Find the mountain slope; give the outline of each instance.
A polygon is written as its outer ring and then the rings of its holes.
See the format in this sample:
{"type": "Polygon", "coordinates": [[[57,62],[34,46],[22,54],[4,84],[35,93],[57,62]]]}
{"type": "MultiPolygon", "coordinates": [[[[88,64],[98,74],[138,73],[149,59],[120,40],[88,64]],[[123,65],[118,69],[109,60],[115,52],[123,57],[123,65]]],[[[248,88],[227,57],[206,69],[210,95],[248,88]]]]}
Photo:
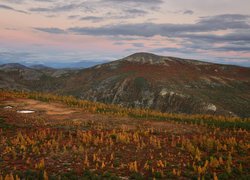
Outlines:
{"type": "Polygon", "coordinates": [[[64,89],[64,93],[68,94],[72,94],[81,98],[96,101],[119,104],[128,107],[140,107],[156,109],[165,112],[192,113],[206,113],[250,116],[248,110],[243,108],[249,108],[250,100],[249,92],[250,88],[250,69],[241,67],[215,64],[191,60],[187,60],[171,57],[163,57],[147,53],[137,53],[123,59],[84,70],[81,71],[67,81],[66,87],[72,87],[64,89]],[[74,84],[78,84],[77,88],[74,84]]]}
{"type": "Polygon", "coordinates": [[[22,84],[24,88],[34,91],[40,91],[51,92],[66,95],[73,95],[80,98],[95,101],[117,104],[128,107],[138,107],[155,109],[163,112],[184,113],[203,113],[229,115],[235,115],[245,117],[250,117],[250,68],[246,68],[235,66],[215,64],[192,60],[183,59],[172,57],[165,57],[147,53],[137,53],[122,59],[90,68],[77,71],[71,71],[58,76],[53,73],[38,71],[43,73],[40,79],[32,80],[19,80],[22,84]]]}
{"type": "Polygon", "coordinates": [[[0,65],[0,88],[5,89],[24,90],[33,91],[37,91],[52,92],[56,90],[58,86],[58,84],[63,84],[63,80],[70,75],[78,72],[78,70],[64,69],[55,69],[44,66],[40,66],[29,67],[16,63],[10,63],[8,64],[0,65]]]}

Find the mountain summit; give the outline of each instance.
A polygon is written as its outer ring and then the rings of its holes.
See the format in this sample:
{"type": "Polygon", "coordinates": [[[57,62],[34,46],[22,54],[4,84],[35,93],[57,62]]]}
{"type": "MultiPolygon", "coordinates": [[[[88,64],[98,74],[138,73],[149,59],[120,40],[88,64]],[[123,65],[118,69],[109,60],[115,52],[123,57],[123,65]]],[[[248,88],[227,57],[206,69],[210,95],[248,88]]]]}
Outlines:
{"type": "Polygon", "coordinates": [[[153,65],[151,64],[167,65],[167,61],[171,61],[170,59],[166,57],[160,56],[154,54],[141,52],[142,53],[136,53],[129,56],[123,59],[125,61],[133,62],[136,63],[149,64],[153,65]]]}

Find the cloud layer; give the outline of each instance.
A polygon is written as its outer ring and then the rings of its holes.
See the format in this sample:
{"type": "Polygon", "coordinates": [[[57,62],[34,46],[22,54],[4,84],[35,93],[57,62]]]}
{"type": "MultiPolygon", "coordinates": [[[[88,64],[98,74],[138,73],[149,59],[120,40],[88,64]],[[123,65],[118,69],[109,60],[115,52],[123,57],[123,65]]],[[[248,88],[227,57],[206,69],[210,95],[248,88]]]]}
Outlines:
{"type": "MultiPolygon", "coordinates": [[[[68,62],[76,58],[69,52],[73,51],[84,56],[83,59],[92,59],[91,53],[96,54],[95,59],[115,59],[139,51],[147,51],[167,55],[208,60],[218,62],[225,62],[237,64],[242,63],[242,65],[250,64],[250,15],[249,10],[250,2],[245,0],[220,0],[222,1],[212,0],[208,1],[192,0],[185,1],[181,0],[95,0],[70,0],[66,1],[62,0],[2,0],[0,6],[1,11],[0,16],[5,18],[0,20],[0,60],[4,53],[16,52],[33,54],[37,53],[45,59],[64,59],[61,55],[67,53],[68,62]],[[54,49],[53,53],[50,49],[54,49]]],[[[37,55],[32,58],[41,60],[37,55]]]]}
{"type": "MultiPolygon", "coordinates": [[[[183,40],[187,42],[187,43],[182,44],[182,48],[197,49],[219,51],[244,51],[248,52],[250,48],[250,23],[249,25],[250,15],[232,14],[225,14],[223,15],[219,15],[207,17],[203,17],[199,19],[197,23],[189,24],[158,24],[150,23],[128,24],[124,24],[112,25],[97,27],[75,27],[69,28],[65,30],[56,28],[34,28],[37,30],[49,33],[54,33],[58,34],[65,33],[69,33],[81,35],[98,36],[134,36],[140,38],[146,38],[150,37],[157,36],[167,37],[171,39],[178,38],[183,40]],[[222,35],[218,35],[214,32],[222,31],[226,31],[230,30],[230,33],[225,33],[222,35]],[[224,45],[220,47],[213,47],[217,43],[224,43],[224,45]],[[198,41],[200,45],[196,46],[198,41]]],[[[96,20],[101,21],[102,19],[91,17],[85,17],[84,20],[96,20]]]]}

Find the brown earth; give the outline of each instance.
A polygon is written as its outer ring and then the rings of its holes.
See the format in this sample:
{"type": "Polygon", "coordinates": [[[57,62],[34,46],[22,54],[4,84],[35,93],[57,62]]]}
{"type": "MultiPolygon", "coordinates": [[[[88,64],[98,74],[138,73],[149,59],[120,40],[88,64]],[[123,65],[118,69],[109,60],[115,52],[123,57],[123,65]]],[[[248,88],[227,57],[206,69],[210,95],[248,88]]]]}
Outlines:
{"type": "Polygon", "coordinates": [[[178,124],[175,122],[148,120],[141,120],[125,117],[111,117],[106,115],[92,114],[84,112],[84,110],[79,108],[71,108],[65,105],[58,103],[50,103],[42,102],[37,100],[25,99],[9,99],[7,100],[2,100],[0,103],[0,116],[9,117],[7,120],[12,118],[9,118],[15,115],[15,119],[19,119],[20,124],[26,123],[30,123],[34,125],[34,119],[39,119],[44,121],[44,125],[76,125],[90,123],[99,123],[100,125],[104,124],[110,128],[110,129],[115,128],[131,129],[135,129],[139,127],[157,129],[167,131],[176,134],[196,133],[199,131],[192,128],[192,125],[187,126],[184,124],[178,124]],[[21,114],[16,112],[22,110],[32,110],[36,112],[29,114],[21,114]],[[10,109],[3,108],[7,106],[14,107],[10,109]],[[24,122],[21,120],[25,119],[24,122]]]}

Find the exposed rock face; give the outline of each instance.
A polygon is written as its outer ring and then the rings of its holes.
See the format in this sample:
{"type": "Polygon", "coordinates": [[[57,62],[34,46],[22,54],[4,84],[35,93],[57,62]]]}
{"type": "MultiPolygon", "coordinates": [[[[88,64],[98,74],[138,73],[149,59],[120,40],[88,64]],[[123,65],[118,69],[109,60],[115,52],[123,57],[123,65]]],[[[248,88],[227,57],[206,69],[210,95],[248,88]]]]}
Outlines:
{"type": "Polygon", "coordinates": [[[32,72],[25,70],[32,75],[33,79],[29,79],[24,76],[22,71],[17,71],[15,76],[0,69],[0,83],[7,87],[32,90],[50,92],[66,95],[73,95],[80,98],[95,101],[117,104],[128,107],[150,108],[164,112],[177,113],[192,113],[217,114],[248,117],[250,116],[250,68],[246,68],[226,65],[221,65],[191,60],[159,56],[147,53],[137,53],[123,59],[100,65],[91,68],[75,71],[48,69],[41,69],[35,70],[31,68],[32,72]]]}
{"type": "MultiPolygon", "coordinates": [[[[163,57],[146,53],[137,53],[123,59],[97,66],[91,69],[85,70],[77,75],[83,77],[88,77],[88,80],[82,78],[82,89],[80,93],[80,98],[90,100],[117,104],[128,107],[137,107],[157,109],[163,112],[180,113],[195,113],[233,115],[243,115],[250,116],[247,111],[241,110],[232,104],[231,97],[234,96],[233,103],[249,106],[248,92],[250,85],[250,79],[248,76],[250,72],[249,68],[244,68],[233,66],[220,65],[192,60],[188,60],[170,57],[163,57]],[[83,85],[86,81],[88,85],[83,85]],[[244,99],[242,102],[241,96],[244,99]]],[[[77,94],[75,91],[73,94],[77,94]]]]}
{"type": "Polygon", "coordinates": [[[187,94],[175,92],[164,88],[159,92],[158,87],[154,87],[152,84],[143,83],[139,86],[135,84],[138,83],[138,79],[126,78],[116,83],[115,79],[108,79],[104,80],[95,86],[83,92],[82,91],[81,99],[87,99],[92,101],[96,101],[108,103],[118,104],[127,107],[146,108],[155,109],[159,110],[163,112],[178,113],[186,113],[191,114],[193,113],[198,114],[202,113],[207,114],[216,114],[233,115],[228,111],[222,108],[218,109],[215,105],[198,97],[187,94]]]}

